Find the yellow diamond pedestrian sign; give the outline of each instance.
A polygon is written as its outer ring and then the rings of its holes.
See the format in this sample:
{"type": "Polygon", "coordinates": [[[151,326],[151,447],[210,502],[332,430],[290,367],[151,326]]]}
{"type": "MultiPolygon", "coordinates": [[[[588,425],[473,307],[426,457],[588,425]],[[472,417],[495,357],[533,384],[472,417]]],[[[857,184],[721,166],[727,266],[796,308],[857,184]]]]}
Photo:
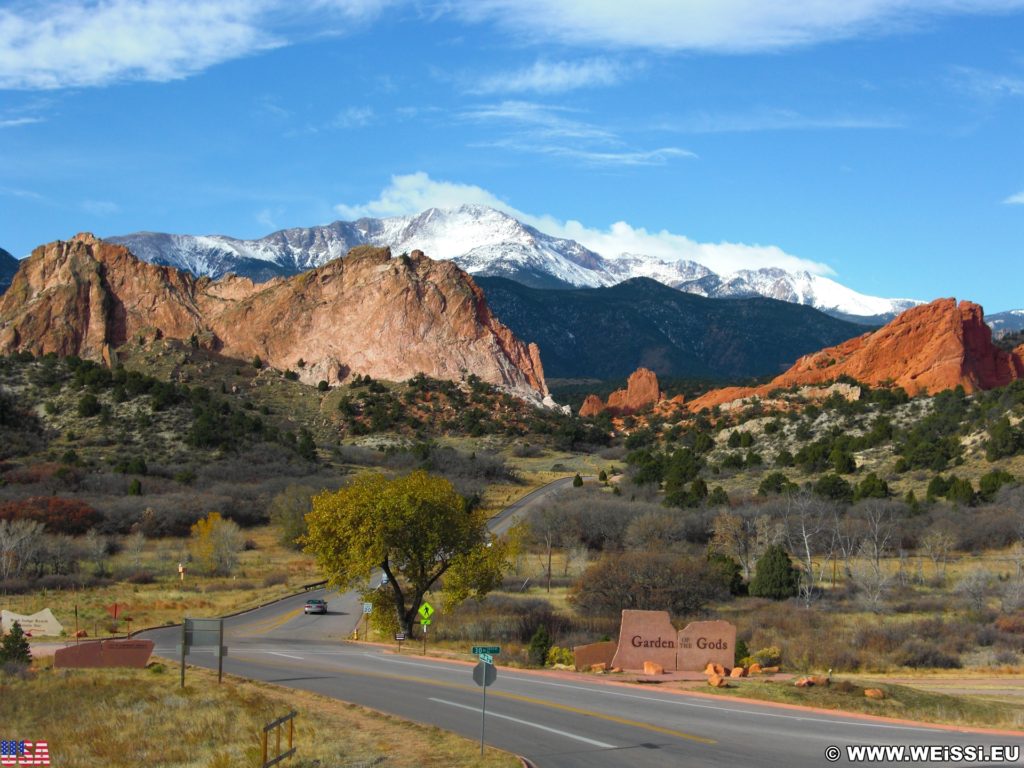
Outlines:
{"type": "Polygon", "coordinates": [[[421,604],[421,605],[418,611],[419,615],[424,619],[429,619],[433,615],[435,611],[433,607],[429,603],[425,602],[421,604]]]}

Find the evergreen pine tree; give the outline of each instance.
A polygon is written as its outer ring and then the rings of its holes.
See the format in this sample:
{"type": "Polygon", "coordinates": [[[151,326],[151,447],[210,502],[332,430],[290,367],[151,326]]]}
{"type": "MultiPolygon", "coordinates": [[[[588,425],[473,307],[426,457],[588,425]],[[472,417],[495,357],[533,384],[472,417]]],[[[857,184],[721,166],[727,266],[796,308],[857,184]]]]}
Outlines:
{"type": "Polygon", "coordinates": [[[29,665],[32,659],[29,642],[19,622],[14,622],[10,631],[0,641],[0,664],[13,663],[29,665]]]}
{"type": "Polygon", "coordinates": [[[798,592],[799,582],[799,573],[792,565],[789,555],[781,545],[774,545],[767,548],[756,564],[755,573],[749,584],[748,591],[751,596],[769,598],[779,600],[795,596],[798,592]]]}

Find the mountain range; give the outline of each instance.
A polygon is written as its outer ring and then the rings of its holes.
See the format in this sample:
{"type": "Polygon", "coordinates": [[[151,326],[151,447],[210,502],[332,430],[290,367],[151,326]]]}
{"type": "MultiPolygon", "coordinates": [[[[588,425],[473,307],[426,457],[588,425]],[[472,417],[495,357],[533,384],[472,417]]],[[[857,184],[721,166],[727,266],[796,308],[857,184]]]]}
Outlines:
{"type": "Polygon", "coordinates": [[[504,277],[536,289],[609,287],[637,277],[648,277],[677,290],[710,298],[747,298],[759,296],[810,306],[837,316],[878,325],[920,301],[883,298],[858,293],[827,277],[804,271],[792,272],[773,267],[719,274],[696,262],[687,260],[670,261],[639,253],[598,254],[573,240],[551,236],[501,211],[482,205],[464,205],[453,208],[431,208],[415,215],[340,221],[321,226],[285,229],[252,241],[220,235],[197,235],[138,232],[106,239],[126,246],[142,260],[216,278],[231,272],[261,282],[277,276],[290,276],[343,256],[358,244],[390,248],[395,254],[420,249],[436,259],[451,259],[473,276],[504,277]]]}
{"type": "Polygon", "coordinates": [[[486,295],[490,308],[521,340],[536,343],[542,351],[547,375],[560,378],[620,378],[643,366],[661,375],[723,379],[779,374],[801,356],[863,334],[864,326],[827,315],[810,307],[762,297],[718,300],[681,292],[649,278],[634,278],[612,286],[593,289],[534,289],[505,278],[479,276],[474,279],[486,295]]]}

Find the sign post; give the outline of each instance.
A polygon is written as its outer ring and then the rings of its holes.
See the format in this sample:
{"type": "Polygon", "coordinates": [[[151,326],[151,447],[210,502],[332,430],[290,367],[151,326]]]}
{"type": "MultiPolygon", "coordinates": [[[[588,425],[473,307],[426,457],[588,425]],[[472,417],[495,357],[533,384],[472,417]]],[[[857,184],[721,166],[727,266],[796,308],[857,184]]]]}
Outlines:
{"type": "Polygon", "coordinates": [[[370,615],[372,612],[373,604],[370,602],[364,602],[362,605],[362,609],[364,620],[364,641],[368,640],[368,624],[370,615]]]}
{"type": "Polygon", "coordinates": [[[402,643],[406,638],[406,634],[403,632],[396,632],[395,639],[398,644],[398,653],[401,654],[401,647],[402,643]]]}
{"type": "Polygon", "coordinates": [[[423,655],[426,655],[427,629],[431,622],[431,616],[434,614],[435,610],[430,603],[424,601],[419,608],[418,612],[421,618],[421,623],[423,630],[423,655]]]}
{"type": "Polygon", "coordinates": [[[493,664],[493,657],[486,653],[480,654],[480,661],[473,669],[473,678],[475,683],[479,686],[483,688],[483,698],[481,727],[480,750],[482,756],[484,752],[486,712],[486,689],[496,680],[497,674],[496,670],[493,664]]]}
{"type": "Polygon", "coordinates": [[[215,647],[218,658],[218,682],[222,682],[223,668],[223,657],[227,655],[227,649],[224,643],[224,637],[223,618],[192,619],[186,618],[182,622],[181,659],[181,686],[184,687],[185,677],[185,656],[188,655],[193,646],[200,647],[215,647]]]}

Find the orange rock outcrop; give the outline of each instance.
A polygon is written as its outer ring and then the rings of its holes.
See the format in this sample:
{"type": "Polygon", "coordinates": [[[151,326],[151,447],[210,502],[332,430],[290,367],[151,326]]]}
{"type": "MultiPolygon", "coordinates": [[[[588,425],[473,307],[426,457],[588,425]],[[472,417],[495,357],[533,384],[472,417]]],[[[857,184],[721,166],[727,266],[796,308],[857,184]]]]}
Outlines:
{"type": "Polygon", "coordinates": [[[991,329],[985,324],[982,307],[974,303],[947,298],[909,309],[882,328],[799,359],[793,367],[764,386],[752,388],[731,387],[712,391],[690,402],[688,407],[693,412],[753,396],[763,397],[773,390],[798,385],[820,384],[845,375],[872,386],[891,385],[903,387],[910,395],[931,394],[960,385],[970,392],[1002,386],[1024,376],[1024,349],[1019,348],[1010,354],[992,344],[991,329]]]}
{"type": "Polygon", "coordinates": [[[587,396],[579,412],[580,417],[594,416],[605,411],[618,415],[635,413],[664,400],[664,394],[660,391],[656,373],[646,368],[639,368],[629,376],[626,389],[617,390],[611,393],[606,404],[596,395],[592,394],[587,396]]]}
{"type": "Polygon", "coordinates": [[[227,356],[248,359],[257,355],[276,369],[296,368],[300,358],[307,362],[299,374],[311,384],[323,379],[333,384],[356,372],[390,380],[404,380],[420,372],[441,379],[458,379],[468,371],[486,381],[532,397],[548,395],[538,348],[522,342],[492,314],[478,285],[452,262],[431,260],[419,251],[394,259],[389,250],[364,246],[309,272],[260,284],[232,275],[216,281],[138,260],[125,248],[85,234],[41,246],[25,259],[0,302],[0,352],[29,351],[110,360],[113,350],[130,340],[165,337],[188,340],[194,333],[204,344],[227,356]]]}

